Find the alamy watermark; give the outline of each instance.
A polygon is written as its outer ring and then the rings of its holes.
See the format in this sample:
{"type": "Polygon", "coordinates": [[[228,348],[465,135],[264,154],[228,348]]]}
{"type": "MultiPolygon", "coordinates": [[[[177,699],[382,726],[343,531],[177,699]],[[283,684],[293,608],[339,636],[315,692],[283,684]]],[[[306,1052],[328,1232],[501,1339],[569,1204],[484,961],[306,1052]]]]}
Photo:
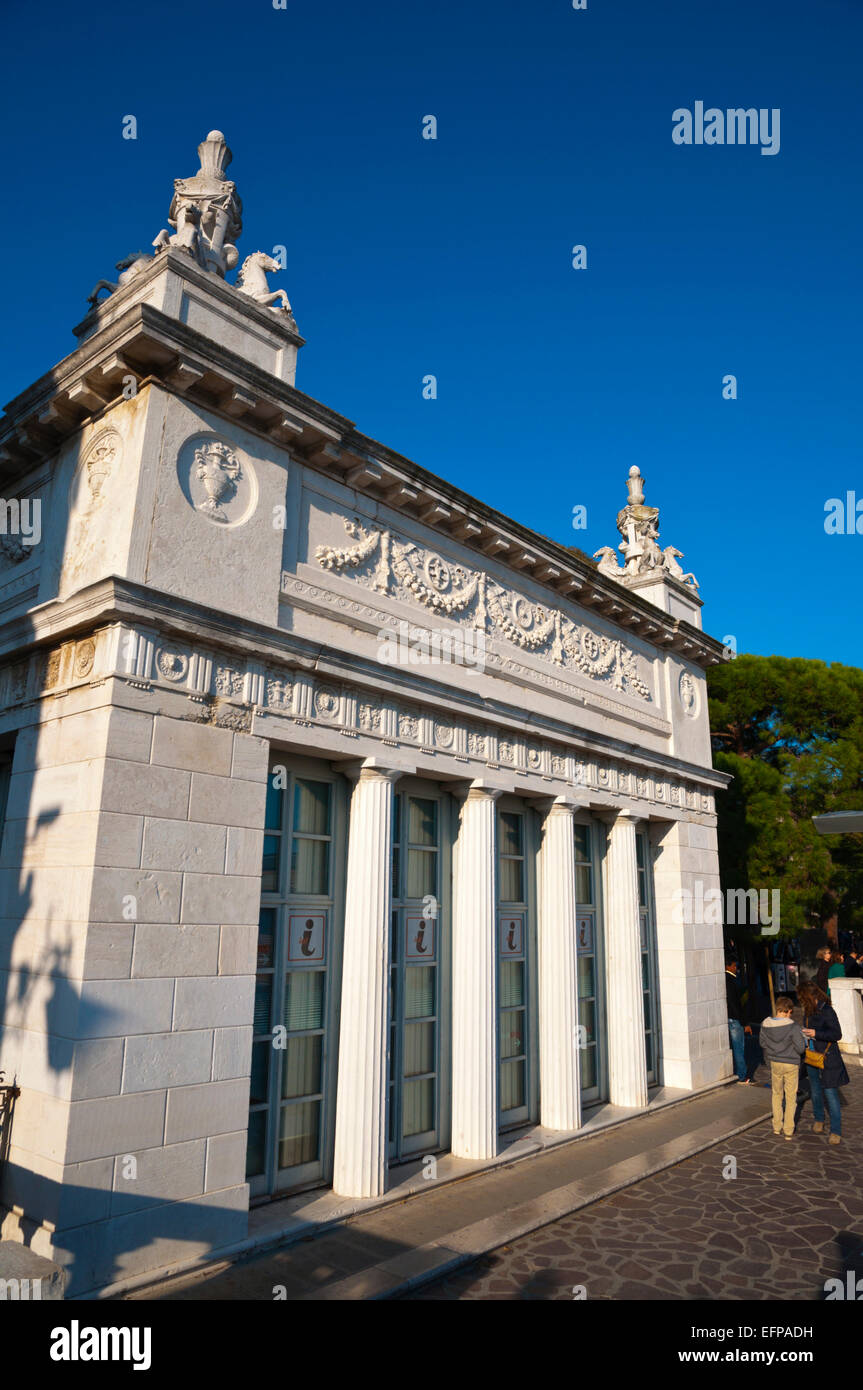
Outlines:
{"type": "Polygon", "coordinates": [[[24,498],[0,499],[0,536],[16,536],[22,545],[30,547],[39,544],[41,537],[41,498],[24,498]]]}
{"type": "Polygon", "coordinates": [[[761,144],[761,155],[776,155],[780,149],[780,108],[737,108],[724,110],[712,107],[705,109],[704,101],[695,101],[693,112],[686,108],[677,108],[672,115],[672,140],[679,145],[761,144]]]}
{"type": "Polygon", "coordinates": [[[728,889],[724,892],[718,887],[706,888],[701,880],[695,880],[694,889],[676,888],[672,895],[674,902],[671,920],[688,925],[761,925],[761,936],[773,936],[779,932],[781,922],[780,903],[781,891],[777,889],[728,889]]]}
{"type": "Polygon", "coordinates": [[[413,626],[403,619],[396,630],[382,627],[377,634],[378,647],[377,658],[382,664],[393,666],[458,665],[481,671],[485,669],[486,653],[486,637],[482,630],[473,628],[457,629],[431,629],[413,626]]]}

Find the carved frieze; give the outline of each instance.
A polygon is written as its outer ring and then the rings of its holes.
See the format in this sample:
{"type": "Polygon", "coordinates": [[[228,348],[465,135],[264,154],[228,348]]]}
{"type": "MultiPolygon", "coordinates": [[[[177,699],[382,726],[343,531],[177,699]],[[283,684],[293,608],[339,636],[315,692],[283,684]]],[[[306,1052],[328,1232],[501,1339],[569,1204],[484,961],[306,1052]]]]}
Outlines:
{"type": "MultiPolygon", "coordinates": [[[[571,620],[561,611],[528,600],[525,596],[498,583],[481,571],[473,571],[415,543],[395,536],[385,529],[365,529],[357,517],[343,522],[355,544],[342,548],[321,544],[316,551],[317,563],[327,571],[350,574],[358,582],[378,592],[423,605],[439,617],[451,621],[462,620],[529,653],[545,657],[559,667],[577,671],[595,681],[607,681],[616,691],[632,694],[645,701],[651,701],[650,687],[639,672],[637,654],[619,639],[596,632],[571,620]]],[[[487,664],[496,665],[492,655],[487,664]]]]}

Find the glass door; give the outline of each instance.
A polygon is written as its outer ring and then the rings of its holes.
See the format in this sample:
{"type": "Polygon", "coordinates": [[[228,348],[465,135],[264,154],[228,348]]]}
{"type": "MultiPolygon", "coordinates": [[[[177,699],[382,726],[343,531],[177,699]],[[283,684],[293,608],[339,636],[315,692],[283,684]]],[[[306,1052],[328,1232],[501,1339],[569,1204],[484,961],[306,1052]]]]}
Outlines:
{"type": "Polygon", "coordinates": [[[607,1099],[607,1059],[604,952],[598,857],[600,830],[596,825],[576,822],[574,826],[576,876],[578,1001],[580,1081],[582,1099],[586,1104],[607,1099]]]}
{"type": "Polygon", "coordinates": [[[533,919],[533,891],[527,842],[530,831],[527,814],[513,803],[506,802],[499,808],[497,832],[498,884],[498,1008],[499,1126],[504,1129],[530,1121],[536,1106],[536,1059],[533,1055],[533,1013],[532,1009],[534,924],[533,919]]]}
{"type": "Polygon", "coordinates": [[[448,877],[448,803],[435,788],[417,784],[416,793],[403,783],[393,800],[393,840],[390,980],[389,999],[389,1090],[388,1123],[389,1155],[394,1162],[442,1148],[442,1082],[445,1041],[441,1024],[445,998],[444,979],[446,884],[448,877]]]}
{"type": "Polygon", "coordinates": [[[658,1080],[658,1066],[659,1044],[656,974],[656,950],[654,910],[648,836],[645,832],[637,832],[636,839],[642,978],[647,1077],[648,1084],[656,1084],[658,1080]]]}
{"type": "Polygon", "coordinates": [[[341,827],[340,787],[333,776],[307,775],[278,763],[270,770],[267,792],[253,1038],[247,1162],[247,1176],[253,1196],[303,1185],[328,1177],[331,1146],[331,1071],[335,983],[333,927],[336,866],[334,848],[337,827],[341,827]]]}

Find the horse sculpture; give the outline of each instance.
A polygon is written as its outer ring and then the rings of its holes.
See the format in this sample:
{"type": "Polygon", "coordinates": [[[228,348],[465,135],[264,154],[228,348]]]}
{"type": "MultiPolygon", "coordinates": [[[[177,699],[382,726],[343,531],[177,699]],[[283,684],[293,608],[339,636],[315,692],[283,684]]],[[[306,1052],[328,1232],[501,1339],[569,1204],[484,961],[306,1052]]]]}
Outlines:
{"type": "Polygon", "coordinates": [[[131,281],[151,264],[153,257],[141,251],[129,255],[116,263],[116,269],[121,272],[116,283],[101,279],[87,298],[88,303],[95,306],[100,292],[104,289],[111,294],[131,281]]]}
{"type": "Polygon", "coordinates": [[[277,302],[281,301],[280,308],[290,314],[291,306],[287,294],[283,289],[270,290],[267,280],[267,273],[277,272],[282,268],[278,261],[261,251],[257,251],[246,257],[238,273],[235,288],[255,301],[278,312],[279,306],[277,302]]]}

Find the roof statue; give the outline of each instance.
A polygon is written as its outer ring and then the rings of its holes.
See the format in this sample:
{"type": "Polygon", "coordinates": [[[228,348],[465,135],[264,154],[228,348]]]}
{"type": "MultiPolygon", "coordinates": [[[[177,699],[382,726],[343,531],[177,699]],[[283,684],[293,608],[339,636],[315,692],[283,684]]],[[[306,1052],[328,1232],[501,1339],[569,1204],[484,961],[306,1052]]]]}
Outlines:
{"type": "Polygon", "coordinates": [[[600,560],[599,571],[625,584],[640,576],[654,572],[657,578],[664,575],[695,588],[699,587],[693,574],[684,572],[678,561],[683,553],[672,546],[659,548],[659,508],[645,505],[644,480],[637,465],[632,465],[627,479],[628,503],[617,515],[617,528],[623,539],[617,548],[623,553],[624,563],[620,565],[612,547],[606,546],[595,552],[594,557],[600,560]]]}
{"type": "MultiPolygon", "coordinates": [[[[233,158],[221,130],[212,130],[198,147],[199,169],[192,177],[174,179],[174,192],[168,214],[169,229],[162,229],[153,241],[154,255],[139,250],[118,262],[116,268],[121,272],[116,283],[101,279],[87,298],[95,308],[101,291],[116,292],[138,276],[168,247],[189,255],[204,270],[224,280],[227,271],[235,268],[239,261],[239,252],[235,243],[242,230],[242,204],[233,181],[227,178],[225,171],[233,158]]],[[[281,269],[280,263],[264,252],[253,252],[244,262],[234,287],[263,306],[292,316],[287,295],[283,290],[270,291],[265,276],[281,269]]]]}

